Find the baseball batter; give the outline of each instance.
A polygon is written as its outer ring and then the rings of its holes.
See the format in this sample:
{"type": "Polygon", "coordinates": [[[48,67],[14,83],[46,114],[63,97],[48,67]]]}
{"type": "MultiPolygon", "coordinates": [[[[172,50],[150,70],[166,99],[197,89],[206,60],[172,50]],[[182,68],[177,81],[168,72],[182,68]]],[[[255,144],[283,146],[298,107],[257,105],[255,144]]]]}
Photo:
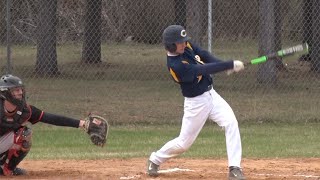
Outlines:
{"type": "Polygon", "coordinates": [[[238,60],[223,61],[215,57],[195,44],[190,42],[190,38],[183,27],[179,25],[170,25],[163,31],[163,40],[165,48],[167,51],[167,67],[174,81],[179,84],[184,98],[184,112],[181,129],[180,133],[178,137],[166,143],[160,150],[153,152],[149,158],[147,166],[147,173],[151,176],[158,176],[158,172],[160,165],[169,159],[177,156],[188,150],[197,137],[207,119],[212,120],[225,129],[225,133],[227,150],[229,171],[229,180],[241,180],[245,179],[241,169],[241,159],[242,153],[241,140],[237,120],[232,109],[228,104],[212,87],[213,84],[211,74],[213,74],[225,71],[229,74],[243,70],[244,66],[242,62],[238,60]]]}
{"type": "Polygon", "coordinates": [[[21,175],[27,174],[25,170],[16,166],[27,156],[32,144],[32,133],[31,125],[40,122],[46,123],[58,126],[64,126],[77,128],[81,127],[90,135],[91,141],[97,145],[102,145],[106,142],[104,138],[100,142],[95,136],[97,133],[99,137],[106,138],[106,127],[102,126],[104,120],[92,115],[89,115],[90,119],[80,120],[53,114],[45,112],[33,106],[26,103],[24,85],[19,77],[11,75],[3,75],[0,80],[0,176],[21,175]],[[92,117],[96,117],[94,120],[98,125],[92,124],[92,117]],[[100,135],[98,131],[103,131],[100,135]]]}

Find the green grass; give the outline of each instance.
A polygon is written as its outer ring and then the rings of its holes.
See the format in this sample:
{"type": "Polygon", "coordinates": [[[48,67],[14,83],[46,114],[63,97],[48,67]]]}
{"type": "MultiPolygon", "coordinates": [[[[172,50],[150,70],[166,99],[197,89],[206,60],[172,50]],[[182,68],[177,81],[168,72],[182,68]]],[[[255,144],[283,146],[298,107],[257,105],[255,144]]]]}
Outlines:
{"type": "MultiPolygon", "coordinates": [[[[80,62],[81,56],[81,44],[64,44],[57,47],[59,69],[62,75],[52,78],[36,76],[33,71],[36,58],[36,49],[32,46],[12,46],[12,59],[14,67],[14,73],[22,77],[26,85],[28,102],[46,111],[79,118],[84,116],[91,111],[97,111],[109,119],[111,124],[116,125],[129,124],[133,125],[166,124],[179,124],[183,111],[183,99],[178,85],[172,81],[166,67],[165,52],[162,46],[158,45],[130,44],[121,44],[109,43],[102,46],[102,64],[84,64],[80,62]]],[[[239,122],[259,123],[264,122],[284,122],[291,123],[320,122],[319,100],[320,82],[319,74],[310,72],[307,65],[301,66],[296,63],[298,56],[292,56],[283,60],[290,65],[287,71],[278,71],[278,85],[257,84],[257,74],[258,66],[247,67],[243,72],[229,76],[224,73],[214,75],[214,86],[216,91],[224,97],[234,110],[239,122]]],[[[215,54],[219,57],[226,59],[235,58],[246,61],[257,56],[257,43],[251,40],[245,40],[234,42],[228,42],[218,39],[213,47],[215,54]]],[[[0,64],[4,72],[6,60],[4,56],[0,56],[0,64]]],[[[285,42],[284,47],[299,44],[296,42],[285,42]]],[[[0,52],[5,52],[5,47],[1,46],[0,52]]]]}
{"type": "MultiPolygon", "coordinates": [[[[111,126],[107,144],[103,149],[92,145],[87,135],[78,129],[57,127],[40,124],[34,126],[33,146],[28,157],[30,159],[59,159],[63,158],[70,159],[83,159],[120,158],[143,157],[147,158],[151,152],[160,148],[168,141],[178,136],[180,126],[170,126],[166,125],[152,126],[111,126]]],[[[243,154],[243,158],[268,158],[311,157],[320,157],[319,123],[282,124],[284,123],[251,124],[247,123],[245,124],[240,124],[240,129],[242,138],[243,154]]],[[[226,158],[226,153],[224,131],[214,123],[208,122],[203,129],[192,147],[184,154],[179,157],[212,158],[226,158]]]]}
{"type": "MultiPolygon", "coordinates": [[[[158,80],[157,82],[150,80],[135,80],[127,81],[105,80],[90,80],[56,79],[37,79],[28,81],[27,93],[29,97],[29,102],[44,110],[51,112],[75,117],[79,118],[85,116],[88,111],[97,111],[106,117],[113,125],[130,124],[175,124],[179,123],[183,114],[183,98],[180,94],[178,86],[170,81],[158,80]]],[[[229,102],[240,122],[287,122],[291,123],[298,122],[320,122],[318,109],[319,105],[318,97],[318,89],[311,89],[307,90],[294,84],[288,85],[284,84],[274,88],[254,85],[246,87],[241,85],[242,82],[231,83],[227,78],[225,84],[223,80],[216,80],[216,90],[229,102]]]]}
{"type": "MultiPolygon", "coordinates": [[[[79,118],[85,117],[88,112],[95,111],[107,118],[111,125],[107,147],[101,148],[92,145],[87,135],[78,129],[57,127],[39,123],[34,126],[33,146],[27,158],[32,159],[86,159],[148,157],[150,153],[162,147],[165,143],[179,135],[180,122],[183,114],[183,99],[181,95],[179,86],[172,81],[166,67],[165,52],[162,46],[158,45],[130,44],[121,44],[110,43],[102,45],[102,64],[81,64],[81,44],[64,44],[57,47],[58,64],[61,75],[53,78],[40,77],[33,73],[36,60],[36,46],[12,46],[12,62],[15,74],[21,77],[26,85],[28,103],[48,112],[79,118]]],[[[309,65],[301,65],[296,62],[298,56],[292,56],[283,60],[288,64],[288,71],[278,71],[278,84],[273,86],[257,83],[257,74],[258,66],[247,67],[243,72],[229,76],[224,73],[216,74],[214,78],[214,88],[230,105],[234,111],[240,124],[244,158],[257,158],[320,157],[320,119],[319,102],[320,82],[319,74],[309,72],[309,65]]],[[[190,150],[180,157],[213,158],[226,158],[224,133],[216,124],[209,122],[204,128],[190,150]]],[[[236,42],[217,40],[213,48],[215,55],[224,59],[239,59],[245,61],[257,57],[257,43],[250,40],[244,40],[236,42]]],[[[1,72],[5,72],[6,58],[3,54],[0,58],[1,72]]],[[[295,42],[285,42],[284,47],[299,44],[295,42]]],[[[0,45],[0,52],[6,53],[6,48],[0,45]]]]}

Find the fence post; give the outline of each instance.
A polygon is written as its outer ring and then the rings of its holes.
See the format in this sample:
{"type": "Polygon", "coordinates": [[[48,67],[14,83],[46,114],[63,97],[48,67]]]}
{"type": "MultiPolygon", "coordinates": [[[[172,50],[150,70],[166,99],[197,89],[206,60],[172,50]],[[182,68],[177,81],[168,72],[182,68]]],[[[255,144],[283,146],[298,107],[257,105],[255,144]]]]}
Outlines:
{"type": "Polygon", "coordinates": [[[6,14],[7,18],[6,20],[7,28],[6,26],[7,36],[6,40],[7,48],[7,63],[6,74],[10,74],[11,72],[11,43],[10,39],[11,29],[11,20],[10,22],[11,17],[10,16],[11,2],[12,1],[8,0],[6,2],[6,14]]]}
{"type": "Polygon", "coordinates": [[[212,0],[208,0],[208,50],[211,54],[212,50],[212,0]]]}

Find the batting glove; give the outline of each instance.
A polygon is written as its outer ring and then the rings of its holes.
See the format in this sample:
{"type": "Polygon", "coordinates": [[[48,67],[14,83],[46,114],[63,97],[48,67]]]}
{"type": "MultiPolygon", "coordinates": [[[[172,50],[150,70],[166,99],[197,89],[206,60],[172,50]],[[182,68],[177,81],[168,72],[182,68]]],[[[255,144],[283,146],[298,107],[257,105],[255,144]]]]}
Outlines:
{"type": "Polygon", "coordinates": [[[244,69],[244,65],[243,62],[238,60],[235,60],[233,61],[234,65],[233,70],[236,72],[238,72],[244,69]]]}
{"type": "Polygon", "coordinates": [[[229,75],[235,72],[238,72],[244,69],[244,65],[242,61],[238,60],[234,60],[233,63],[234,67],[233,65],[233,69],[231,69],[227,70],[227,75],[229,75]]]}

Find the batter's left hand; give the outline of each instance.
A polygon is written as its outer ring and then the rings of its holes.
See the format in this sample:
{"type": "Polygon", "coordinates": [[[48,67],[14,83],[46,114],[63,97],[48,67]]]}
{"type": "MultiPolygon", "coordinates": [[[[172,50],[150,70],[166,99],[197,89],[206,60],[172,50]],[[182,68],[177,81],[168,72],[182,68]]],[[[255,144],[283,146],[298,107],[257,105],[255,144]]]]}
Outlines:
{"type": "Polygon", "coordinates": [[[227,75],[229,75],[235,72],[238,72],[244,69],[244,65],[242,61],[238,60],[234,60],[233,63],[234,66],[233,69],[230,69],[226,71],[227,73],[227,75]]]}
{"type": "Polygon", "coordinates": [[[234,65],[233,70],[236,72],[240,72],[238,71],[244,70],[244,65],[242,61],[238,60],[234,60],[233,63],[234,65]]]}

